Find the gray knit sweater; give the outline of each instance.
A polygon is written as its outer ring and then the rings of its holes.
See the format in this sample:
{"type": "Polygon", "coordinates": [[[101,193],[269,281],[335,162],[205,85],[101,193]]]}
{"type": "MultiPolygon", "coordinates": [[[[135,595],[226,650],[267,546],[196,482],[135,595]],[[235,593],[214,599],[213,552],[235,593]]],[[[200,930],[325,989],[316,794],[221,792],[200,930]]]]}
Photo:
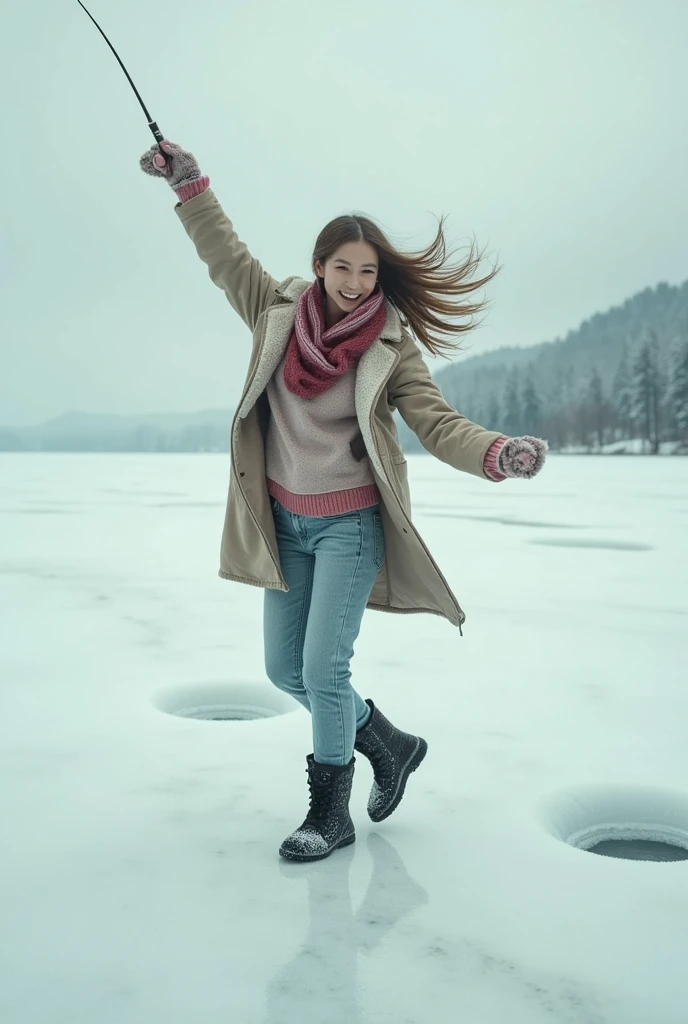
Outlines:
{"type": "Polygon", "coordinates": [[[268,492],[289,511],[306,516],[327,516],[372,506],[379,502],[379,493],[367,458],[357,461],[349,446],[359,432],[354,400],[356,372],[355,364],[327,390],[314,398],[304,399],[288,390],[284,381],[284,358],[266,388],[271,414],[265,445],[268,492]]]}

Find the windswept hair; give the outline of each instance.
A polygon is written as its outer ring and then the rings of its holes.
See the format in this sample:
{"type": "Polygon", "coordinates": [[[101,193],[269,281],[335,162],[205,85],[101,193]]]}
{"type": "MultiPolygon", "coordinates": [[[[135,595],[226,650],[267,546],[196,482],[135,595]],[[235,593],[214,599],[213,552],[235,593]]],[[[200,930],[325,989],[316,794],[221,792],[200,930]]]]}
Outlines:
{"type": "Polygon", "coordinates": [[[484,254],[477,251],[475,240],[471,243],[470,252],[463,262],[452,266],[449,261],[454,253],[447,253],[444,226],[445,216],[440,217],[435,239],[427,248],[418,252],[401,252],[388,239],[380,228],[368,217],[354,214],[337,217],[327,224],[317,238],[313,254],[313,268],[317,258],[323,266],[341,245],[354,241],[364,240],[376,250],[379,260],[378,280],[386,296],[407,321],[417,339],[432,355],[442,355],[460,348],[459,336],[477,326],[473,318],[488,307],[490,301],[473,302],[464,298],[492,280],[502,267],[495,267],[486,277],[470,280],[484,254]]]}

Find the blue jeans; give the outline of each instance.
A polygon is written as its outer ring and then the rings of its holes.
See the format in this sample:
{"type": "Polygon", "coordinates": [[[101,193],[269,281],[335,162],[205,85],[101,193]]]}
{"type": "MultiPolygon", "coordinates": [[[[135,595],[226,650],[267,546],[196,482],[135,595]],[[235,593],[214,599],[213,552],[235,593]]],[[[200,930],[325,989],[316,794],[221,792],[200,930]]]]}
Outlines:
{"type": "Polygon", "coordinates": [[[351,685],[350,660],[373,584],[385,558],[384,532],[379,506],[327,517],[315,517],[293,514],[271,497],[280,561],[288,592],[266,588],[264,600],[264,643],[266,672],[273,684],[299,701],[312,715],[314,758],[320,763],[345,766],[352,758],[357,730],[367,723],[373,712],[351,685]]]}

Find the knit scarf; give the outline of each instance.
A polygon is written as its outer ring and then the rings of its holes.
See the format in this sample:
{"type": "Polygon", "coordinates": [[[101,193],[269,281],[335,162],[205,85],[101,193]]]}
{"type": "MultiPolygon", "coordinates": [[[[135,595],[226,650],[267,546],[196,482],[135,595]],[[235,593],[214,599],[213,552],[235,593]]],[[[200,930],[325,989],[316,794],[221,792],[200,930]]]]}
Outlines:
{"type": "Polygon", "coordinates": [[[378,284],[375,290],[361,306],[330,328],[325,327],[324,290],[317,279],[299,298],[296,305],[294,325],[288,346],[284,370],[284,381],[290,391],[303,398],[312,398],[328,390],[372,344],[382,331],[386,320],[385,296],[378,284]]]}

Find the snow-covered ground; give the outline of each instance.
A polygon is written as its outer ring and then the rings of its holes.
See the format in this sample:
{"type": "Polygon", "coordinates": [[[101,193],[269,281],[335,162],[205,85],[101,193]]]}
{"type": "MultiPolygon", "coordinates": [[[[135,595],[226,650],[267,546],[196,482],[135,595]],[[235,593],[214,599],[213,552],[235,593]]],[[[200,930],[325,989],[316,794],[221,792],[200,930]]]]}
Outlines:
{"type": "Polygon", "coordinates": [[[373,773],[358,759],[352,804],[358,842],[315,865],[286,864],[276,854],[281,840],[302,821],[307,807],[306,756],[311,750],[309,715],[269,686],[262,673],[261,592],[216,577],[228,466],[225,455],[0,455],[1,870],[0,1019],[5,1024],[554,1024],[685,1024],[688,1014],[685,963],[688,926],[688,861],[666,864],[612,859],[577,850],[556,837],[595,823],[644,819],[677,830],[688,828],[688,460],[552,458],[536,481],[489,485],[422,456],[409,459],[416,521],[468,614],[464,637],[440,618],[366,613],[353,665],[355,685],[396,723],[427,738],[430,751],[395,815],[376,826],[364,811],[373,773]],[[287,712],[251,721],[197,721],[167,712],[211,699],[239,706],[254,704],[287,712]]]}
{"type": "MultiPolygon", "coordinates": [[[[639,438],[613,442],[604,445],[584,446],[569,445],[559,450],[563,454],[593,454],[616,455],[648,455],[652,454],[648,441],[639,438]]],[[[688,455],[688,447],[685,442],[677,441],[664,441],[659,443],[658,454],[663,456],[672,455],[688,455]]]]}

